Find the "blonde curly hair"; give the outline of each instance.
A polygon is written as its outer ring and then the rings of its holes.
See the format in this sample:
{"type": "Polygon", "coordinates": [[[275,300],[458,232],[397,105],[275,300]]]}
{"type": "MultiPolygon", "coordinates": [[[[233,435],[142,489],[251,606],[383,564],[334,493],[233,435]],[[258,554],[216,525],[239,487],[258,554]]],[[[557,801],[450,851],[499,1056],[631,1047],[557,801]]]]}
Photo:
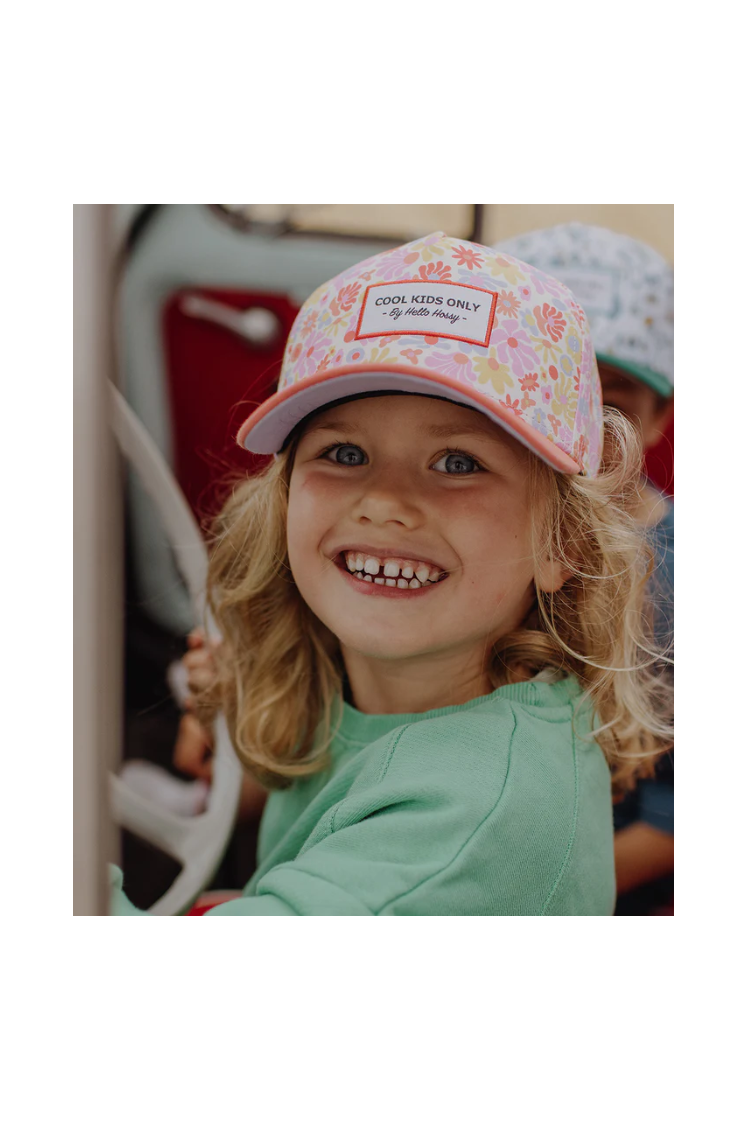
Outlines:
{"type": "MultiPolygon", "coordinates": [[[[654,556],[636,516],[642,486],[640,440],[634,427],[615,410],[605,410],[605,466],[595,478],[559,474],[531,455],[533,555],[560,559],[568,577],[559,592],[537,593],[536,604],[519,629],[501,638],[489,653],[488,673],[494,689],[548,668],[575,675],[592,700],[597,716],[594,734],[609,763],[615,793],[631,788],[638,777],[652,773],[655,759],[671,745],[672,687],[661,666],[672,659],[653,645],[653,611],[649,592],[654,556]]],[[[197,699],[197,713],[207,722],[222,708],[238,755],[244,767],[268,787],[277,787],[325,768],[342,695],[344,668],[338,640],[314,615],[299,594],[290,571],[286,540],[288,492],[299,432],[284,451],[260,473],[238,484],[213,525],[207,600],[223,636],[214,687],[197,699]]]]}

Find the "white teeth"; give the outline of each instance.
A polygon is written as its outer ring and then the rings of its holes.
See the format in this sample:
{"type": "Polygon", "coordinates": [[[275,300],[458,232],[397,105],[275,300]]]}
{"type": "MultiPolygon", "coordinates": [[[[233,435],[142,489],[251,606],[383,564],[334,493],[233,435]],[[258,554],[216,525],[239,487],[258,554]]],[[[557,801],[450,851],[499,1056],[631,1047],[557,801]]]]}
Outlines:
{"type": "Polygon", "coordinates": [[[400,562],[392,558],[381,560],[375,556],[370,556],[357,552],[348,552],[344,554],[346,567],[352,574],[361,574],[362,579],[378,578],[376,582],[387,582],[389,586],[412,587],[412,579],[416,580],[416,588],[426,584],[438,582],[444,574],[440,569],[430,566],[424,562],[400,562]],[[383,577],[378,577],[381,570],[383,577]],[[394,584],[388,583],[394,580],[394,584]]]}
{"type": "Polygon", "coordinates": [[[373,578],[373,582],[379,585],[384,585],[385,583],[385,579],[380,577],[373,578]]]}
{"type": "Polygon", "coordinates": [[[373,579],[371,575],[368,574],[362,577],[365,583],[366,582],[373,582],[373,579]]]}
{"type": "Polygon", "coordinates": [[[363,574],[360,572],[355,572],[356,579],[357,578],[361,580],[363,579],[363,574]]]}
{"type": "Polygon", "coordinates": [[[418,579],[412,579],[409,583],[409,588],[414,589],[420,588],[421,584],[418,579]]]}
{"type": "Polygon", "coordinates": [[[385,582],[387,586],[394,587],[396,586],[397,582],[396,580],[391,578],[387,578],[385,582]]]}
{"type": "Polygon", "coordinates": [[[400,578],[396,582],[398,588],[407,588],[408,584],[407,580],[400,578]]]}

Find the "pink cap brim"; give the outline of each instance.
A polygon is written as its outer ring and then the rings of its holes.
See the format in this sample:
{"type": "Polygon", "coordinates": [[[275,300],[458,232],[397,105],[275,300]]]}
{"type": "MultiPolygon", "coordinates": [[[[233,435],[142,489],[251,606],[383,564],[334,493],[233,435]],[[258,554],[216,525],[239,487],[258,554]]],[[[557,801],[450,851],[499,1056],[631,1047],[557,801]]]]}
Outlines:
{"type": "Polygon", "coordinates": [[[258,454],[272,454],[278,452],[293,429],[315,410],[352,395],[385,390],[419,394],[429,393],[474,408],[494,421],[555,470],[565,474],[578,474],[582,469],[570,456],[508,408],[465,385],[456,385],[453,380],[435,371],[426,372],[399,365],[386,366],[358,364],[339,367],[304,379],[270,397],[253,412],[240,428],[237,438],[239,444],[249,451],[258,454]],[[338,380],[344,376],[345,382],[342,387],[338,380]]]}

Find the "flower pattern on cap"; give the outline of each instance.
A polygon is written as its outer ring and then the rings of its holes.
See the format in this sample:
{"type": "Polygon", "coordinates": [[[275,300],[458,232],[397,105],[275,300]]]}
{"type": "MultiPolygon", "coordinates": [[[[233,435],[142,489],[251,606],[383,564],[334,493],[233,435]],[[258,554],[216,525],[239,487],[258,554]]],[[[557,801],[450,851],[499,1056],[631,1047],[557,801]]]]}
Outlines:
{"type": "MultiPolygon", "coordinates": [[[[301,309],[288,338],[278,390],[280,397],[292,388],[294,393],[339,371],[340,378],[357,370],[433,375],[433,389],[422,389],[437,394],[450,382],[475,407],[482,407],[542,455],[545,440],[561,450],[585,472],[595,474],[601,457],[602,429],[601,394],[593,349],[584,312],[569,289],[553,277],[504,252],[435,233],[353,265],[317,289],[301,309]]],[[[292,416],[303,415],[300,396],[292,416]]],[[[252,417],[244,427],[251,432],[252,417]]]]}

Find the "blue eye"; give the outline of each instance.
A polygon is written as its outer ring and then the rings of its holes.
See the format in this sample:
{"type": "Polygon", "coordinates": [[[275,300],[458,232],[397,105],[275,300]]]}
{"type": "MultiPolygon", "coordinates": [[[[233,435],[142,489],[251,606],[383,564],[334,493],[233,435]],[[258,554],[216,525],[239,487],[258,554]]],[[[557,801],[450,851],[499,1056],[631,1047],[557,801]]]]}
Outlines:
{"type": "Polygon", "coordinates": [[[366,461],[365,454],[361,448],[356,445],[342,444],[329,449],[324,458],[330,459],[332,461],[347,466],[358,466],[363,465],[366,461]]]}
{"type": "Polygon", "coordinates": [[[439,470],[439,473],[446,473],[454,475],[464,475],[479,472],[481,469],[474,458],[463,453],[458,453],[457,452],[444,454],[433,466],[434,470],[439,470]],[[438,469],[440,464],[444,464],[443,470],[438,469]]]}

